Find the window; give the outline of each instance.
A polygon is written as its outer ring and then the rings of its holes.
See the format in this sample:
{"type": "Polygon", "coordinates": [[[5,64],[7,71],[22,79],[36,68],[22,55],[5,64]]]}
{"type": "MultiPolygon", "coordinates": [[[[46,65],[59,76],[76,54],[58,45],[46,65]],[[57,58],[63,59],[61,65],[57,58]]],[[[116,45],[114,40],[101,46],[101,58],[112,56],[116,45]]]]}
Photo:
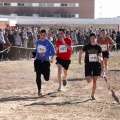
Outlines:
{"type": "Polygon", "coordinates": [[[24,3],[18,3],[18,6],[24,6],[24,3]]]}
{"type": "Polygon", "coordinates": [[[3,6],[3,3],[0,3],[0,6],[3,6]]]}
{"type": "Polygon", "coordinates": [[[54,3],[47,3],[47,7],[54,7],[54,3]]]}
{"type": "Polygon", "coordinates": [[[68,7],[75,7],[75,3],[68,3],[68,7]]]}
{"type": "Polygon", "coordinates": [[[75,18],[75,14],[68,14],[68,18],[75,18]]]}
{"type": "Polygon", "coordinates": [[[39,3],[32,3],[32,6],[35,7],[39,7],[39,3]]]}
{"type": "Polygon", "coordinates": [[[79,14],[75,14],[75,18],[79,18],[79,14]]]}
{"type": "Polygon", "coordinates": [[[60,7],[61,6],[60,3],[54,3],[54,7],[60,7]]]}
{"type": "Polygon", "coordinates": [[[11,6],[17,6],[17,3],[11,3],[11,6]]]}
{"type": "Polygon", "coordinates": [[[30,3],[23,3],[25,4],[23,5],[28,7],[33,5],[30,3]]]}
{"type": "Polygon", "coordinates": [[[79,7],[79,3],[75,3],[75,7],[79,7]]]}
{"type": "Polygon", "coordinates": [[[60,14],[54,14],[54,17],[61,17],[60,14]]]}
{"type": "Polygon", "coordinates": [[[4,3],[4,6],[10,6],[10,3],[4,3]]]}
{"type": "Polygon", "coordinates": [[[68,5],[66,4],[61,4],[62,7],[66,7],[68,5]]]}
{"type": "Polygon", "coordinates": [[[45,3],[40,3],[39,6],[42,7],[46,7],[48,5],[45,3]]]}

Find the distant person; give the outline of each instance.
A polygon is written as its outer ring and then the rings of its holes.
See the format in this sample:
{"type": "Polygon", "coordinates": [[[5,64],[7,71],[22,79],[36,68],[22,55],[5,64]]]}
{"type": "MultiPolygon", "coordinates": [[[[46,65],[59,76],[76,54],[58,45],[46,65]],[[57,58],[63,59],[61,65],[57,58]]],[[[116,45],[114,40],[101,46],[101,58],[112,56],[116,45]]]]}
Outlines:
{"type": "Polygon", "coordinates": [[[3,54],[2,52],[4,49],[4,44],[6,43],[4,39],[3,31],[4,30],[0,29],[0,53],[1,51],[0,56],[0,60],[4,59],[3,58],[3,54]]]}
{"type": "Polygon", "coordinates": [[[116,40],[116,44],[117,50],[120,50],[120,32],[117,32],[116,40]]]}

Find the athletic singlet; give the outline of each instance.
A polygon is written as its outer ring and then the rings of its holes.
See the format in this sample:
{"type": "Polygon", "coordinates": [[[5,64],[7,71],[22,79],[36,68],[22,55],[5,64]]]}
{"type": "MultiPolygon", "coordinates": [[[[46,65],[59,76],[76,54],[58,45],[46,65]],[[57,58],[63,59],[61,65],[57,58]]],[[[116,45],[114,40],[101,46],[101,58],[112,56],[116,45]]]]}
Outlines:
{"type": "Polygon", "coordinates": [[[113,42],[112,38],[108,37],[106,37],[103,41],[102,37],[100,37],[97,39],[97,43],[101,46],[102,50],[102,52],[108,52],[109,44],[113,42]]]}

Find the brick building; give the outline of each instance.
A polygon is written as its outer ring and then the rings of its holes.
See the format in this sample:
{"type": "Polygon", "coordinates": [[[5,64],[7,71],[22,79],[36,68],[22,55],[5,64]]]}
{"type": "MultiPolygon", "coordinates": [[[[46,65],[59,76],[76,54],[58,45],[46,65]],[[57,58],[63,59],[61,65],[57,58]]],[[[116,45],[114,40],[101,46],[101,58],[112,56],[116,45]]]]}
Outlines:
{"type": "Polygon", "coordinates": [[[79,18],[90,19],[94,18],[94,14],[95,2],[94,0],[0,0],[0,14],[3,15],[10,15],[27,16],[32,16],[49,17],[55,17],[72,18],[79,18]]]}

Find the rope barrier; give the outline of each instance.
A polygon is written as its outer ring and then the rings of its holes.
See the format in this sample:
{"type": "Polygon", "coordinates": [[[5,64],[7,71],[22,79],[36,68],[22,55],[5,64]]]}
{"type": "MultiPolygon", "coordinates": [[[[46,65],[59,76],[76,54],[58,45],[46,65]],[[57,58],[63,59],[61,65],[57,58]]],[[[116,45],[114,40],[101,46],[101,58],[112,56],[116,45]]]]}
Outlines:
{"type": "Polygon", "coordinates": [[[36,48],[31,48],[25,47],[13,46],[12,47],[16,48],[20,48],[24,49],[22,48],[27,49],[34,50],[36,48]]]}
{"type": "Polygon", "coordinates": [[[0,51],[0,53],[2,53],[6,51],[8,52],[10,50],[11,46],[8,47],[8,48],[5,49],[6,50],[0,51]],[[8,51],[7,50],[8,50],[8,51]]]}
{"type": "MultiPolygon", "coordinates": [[[[6,51],[7,49],[9,51],[11,47],[18,48],[31,50],[35,50],[37,48],[31,48],[25,47],[13,46],[9,46],[9,47],[2,51],[0,51],[0,53],[2,53],[6,51]]],[[[73,45],[72,47],[74,48],[79,47],[83,47],[85,45],[73,45]]],[[[119,46],[119,43],[116,43],[115,46],[118,44],[119,46]]]]}

